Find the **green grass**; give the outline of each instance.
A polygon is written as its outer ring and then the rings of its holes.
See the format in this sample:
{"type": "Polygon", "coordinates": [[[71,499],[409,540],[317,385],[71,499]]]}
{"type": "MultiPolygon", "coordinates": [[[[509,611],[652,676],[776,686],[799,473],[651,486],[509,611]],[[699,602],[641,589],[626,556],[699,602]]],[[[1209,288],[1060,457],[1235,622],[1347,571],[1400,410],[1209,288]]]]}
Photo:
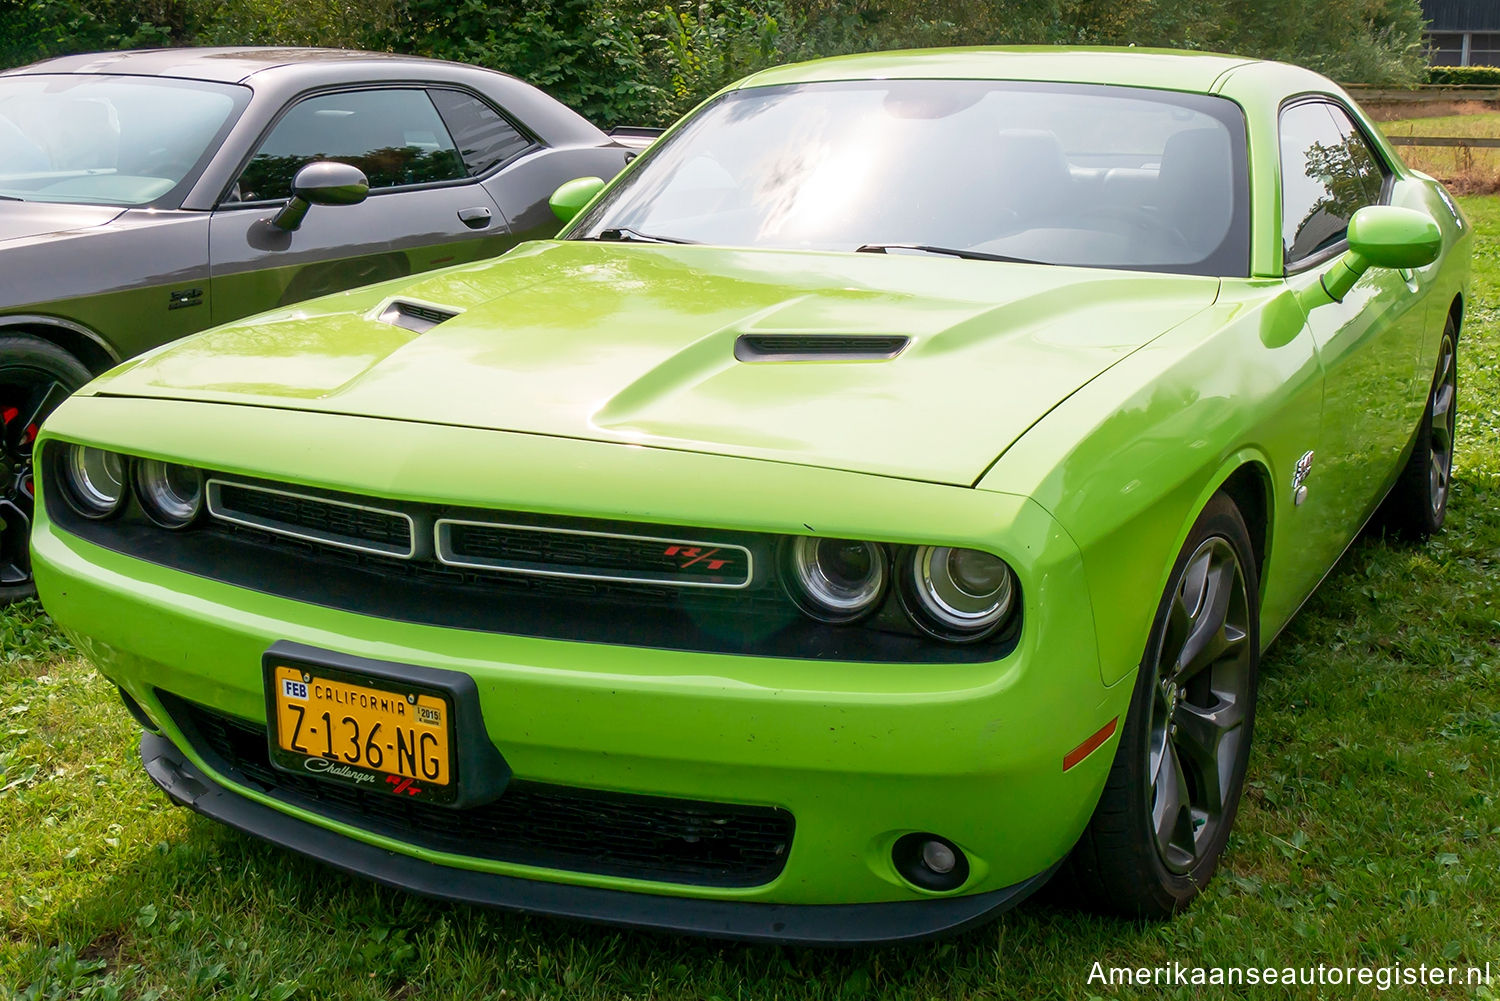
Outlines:
{"type": "MultiPolygon", "coordinates": [[[[0,616],[0,992],[40,998],[443,998],[726,999],[1191,997],[1190,988],[1133,992],[1088,984],[1092,964],[1361,965],[1500,963],[1500,528],[1500,333],[1493,304],[1500,298],[1500,197],[1464,201],[1481,239],[1462,357],[1462,436],[1448,530],[1424,549],[1360,541],[1271,652],[1263,668],[1262,705],[1246,803],[1218,880],[1189,912],[1164,925],[1144,925],[1085,916],[1034,902],[958,939],[909,947],[841,952],[746,947],[611,930],[429,902],[336,873],[166,805],[134,760],[134,728],[105,680],[68,650],[33,604],[0,616]]],[[[1321,992],[1277,987],[1254,991],[1255,997],[1309,997],[1321,992]]],[[[1423,995],[1500,998],[1458,987],[1427,989],[1423,995]]],[[[1321,996],[1352,997],[1353,989],[1328,987],[1321,996]]]]}

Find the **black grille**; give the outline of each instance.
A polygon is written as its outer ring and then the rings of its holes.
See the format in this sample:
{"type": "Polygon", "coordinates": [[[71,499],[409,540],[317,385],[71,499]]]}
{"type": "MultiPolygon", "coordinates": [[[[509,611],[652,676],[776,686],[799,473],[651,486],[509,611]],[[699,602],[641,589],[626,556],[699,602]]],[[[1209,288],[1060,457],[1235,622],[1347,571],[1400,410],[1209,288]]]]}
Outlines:
{"type": "Polygon", "coordinates": [[[395,301],[382,312],[380,320],[417,333],[423,333],[457,315],[455,312],[405,301],[395,301]]]}
{"type": "Polygon", "coordinates": [[[523,526],[444,522],[439,535],[442,559],[455,563],[535,572],[574,574],[585,577],[617,577],[656,583],[741,586],[750,581],[750,553],[741,547],[664,539],[643,539],[579,532],[558,532],[523,526]]]}
{"type": "MultiPolygon", "coordinates": [[[[187,531],[165,532],[128,501],[121,515],[107,520],[82,519],[55,489],[47,492],[48,514],[60,527],[99,546],[165,567],[287,599],[393,621],[580,642],[785,658],[897,663],[969,663],[998,660],[1015,647],[1020,621],[990,639],[970,644],[951,644],[921,635],[902,609],[894,587],[874,614],[855,624],[823,624],[804,615],[788,593],[778,555],[784,538],[767,533],[462,507],[335,492],[318,487],[238,478],[207,470],[210,516],[187,531]],[[649,539],[655,551],[634,548],[630,536],[649,539]],[[661,570],[675,545],[676,571],[661,570]],[[477,527],[455,538],[454,531],[460,525],[477,527]],[[728,553],[741,561],[715,564],[728,553]]],[[[60,477],[61,446],[43,453],[48,476],[60,477]]]]}
{"type": "Polygon", "coordinates": [[[228,778],[315,813],[411,844],[455,854],[547,868],[699,886],[748,887],[770,883],[783,869],[795,826],[791,814],[780,809],[598,792],[532,782],[512,781],[498,801],[472,809],[452,809],[375,794],[274,769],[269,761],[266,727],[219,713],[158,690],[161,701],[205,760],[228,778]]]}
{"type": "Polygon", "coordinates": [[[881,360],[893,358],[908,346],[909,338],[902,336],[867,335],[745,334],[736,339],[735,356],[740,361],[853,360],[881,360]]]}
{"type": "Polygon", "coordinates": [[[210,483],[210,510],[215,517],[264,529],[270,532],[375,550],[393,555],[409,555],[413,549],[412,523],[400,514],[313,497],[263,489],[222,481],[210,483]]]}
{"type": "Polygon", "coordinates": [[[427,321],[435,325],[452,318],[455,314],[451,312],[404,301],[396,304],[397,309],[404,315],[427,321]]]}

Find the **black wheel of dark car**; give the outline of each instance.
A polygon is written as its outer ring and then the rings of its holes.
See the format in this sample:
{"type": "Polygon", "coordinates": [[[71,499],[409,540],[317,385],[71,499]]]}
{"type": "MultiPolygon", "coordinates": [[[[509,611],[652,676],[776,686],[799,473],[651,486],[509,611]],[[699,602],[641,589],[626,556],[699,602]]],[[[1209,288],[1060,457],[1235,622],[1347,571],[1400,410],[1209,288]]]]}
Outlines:
{"type": "Polygon", "coordinates": [[[39,425],[67,396],[91,378],[90,371],[69,353],[44,340],[28,335],[0,335],[0,606],[35,594],[28,549],[34,504],[33,469],[33,446],[39,425]]]}
{"type": "Polygon", "coordinates": [[[1382,519],[1388,530],[1400,537],[1420,541],[1441,529],[1445,519],[1450,489],[1456,430],[1457,399],[1456,331],[1450,317],[1441,340],[1437,366],[1426,407],[1416,433],[1410,458],[1383,505],[1382,519]]]}
{"type": "Polygon", "coordinates": [[[1248,532],[1238,508],[1226,496],[1216,495],[1198,518],[1175,564],[1153,626],[1113,765],[1092,819],[1065,864],[1063,877],[1081,903],[1099,910],[1136,917],[1161,919],[1183,908],[1204,888],[1215,870],[1236,815],[1245,776],[1252,735],[1259,653],[1258,581],[1248,532]]]}

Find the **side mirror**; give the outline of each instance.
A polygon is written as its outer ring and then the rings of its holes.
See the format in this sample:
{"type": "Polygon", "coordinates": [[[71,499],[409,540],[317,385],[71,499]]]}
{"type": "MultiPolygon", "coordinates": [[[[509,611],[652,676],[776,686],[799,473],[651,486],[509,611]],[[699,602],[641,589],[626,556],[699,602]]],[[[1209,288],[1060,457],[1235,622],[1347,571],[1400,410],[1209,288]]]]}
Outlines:
{"type": "Polygon", "coordinates": [[[370,184],[361,169],[348,164],[331,161],[317,161],[303,166],[294,177],[292,184],[292,196],[269,222],[274,227],[291,233],[299,228],[311,205],[344,205],[361,203],[367,196],[370,184]]]}
{"type": "Polygon", "coordinates": [[[1372,266],[1396,269],[1408,269],[1426,266],[1436,260],[1442,249],[1442,235],[1436,221],[1420,211],[1389,206],[1368,206],[1357,211],[1350,220],[1347,236],[1350,249],[1364,257],[1372,266]]]}
{"type": "Polygon", "coordinates": [[[554,214],[563,222],[571,221],[603,189],[605,182],[600,178],[591,176],[571,180],[558,187],[549,199],[549,205],[554,214]]]}
{"type": "Polygon", "coordinates": [[[1420,211],[1390,206],[1367,206],[1356,211],[1348,225],[1347,238],[1350,249],[1325,272],[1321,280],[1321,295],[1316,296],[1317,300],[1306,303],[1310,308],[1324,301],[1340,301],[1370,267],[1409,269],[1425,266],[1435,261],[1441,252],[1443,240],[1441,230],[1432,218],[1420,211]]]}

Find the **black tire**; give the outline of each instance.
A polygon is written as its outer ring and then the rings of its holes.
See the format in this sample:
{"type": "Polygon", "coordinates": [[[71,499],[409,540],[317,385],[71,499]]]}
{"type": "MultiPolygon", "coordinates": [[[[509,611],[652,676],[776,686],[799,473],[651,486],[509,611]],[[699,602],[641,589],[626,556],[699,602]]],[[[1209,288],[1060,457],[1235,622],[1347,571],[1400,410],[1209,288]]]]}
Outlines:
{"type": "Polygon", "coordinates": [[[1416,542],[1424,541],[1443,527],[1449,497],[1456,430],[1457,396],[1456,331],[1451,316],[1445,327],[1440,345],[1438,362],[1424,412],[1415,435],[1411,454],[1382,506],[1380,520],[1388,532],[1400,538],[1416,542]]]}
{"type": "Polygon", "coordinates": [[[1248,531],[1236,505],[1222,494],[1214,496],[1196,521],[1176,562],[1155,619],[1111,771],[1092,819],[1060,871],[1063,892],[1088,909],[1138,918],[1163,919],[1187,906],[1213,876],[1237,813],[1250,751],[1259,656],[1258,580],[1248,531]],[[1184,671],[1175,670],[1189,651],[1197,651],[1184,671]],[[1170,810],[1174,798],[1187,800],[1182,809],[1170,810]]]}
{"type": "Polygon", "coordinates": [[[70,353],[41,338],[24,334],[0,335],[0,607],[36,594],[30,568],[29,541],[32,512],[32,445],[37,427],[58,404],[92,377],[89,369],[70,353]]]}

